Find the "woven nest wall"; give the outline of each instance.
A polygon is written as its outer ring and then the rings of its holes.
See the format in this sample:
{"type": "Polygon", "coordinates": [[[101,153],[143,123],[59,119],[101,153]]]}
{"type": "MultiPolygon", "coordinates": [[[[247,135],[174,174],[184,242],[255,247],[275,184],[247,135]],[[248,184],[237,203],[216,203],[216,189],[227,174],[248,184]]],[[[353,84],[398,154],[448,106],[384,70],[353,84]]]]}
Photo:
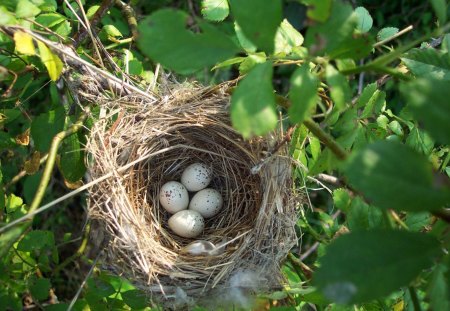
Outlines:
{"type": "Polygon", "coordinates": [[[172,306],[234,302],[246,304],[248,294],[279,289],[283,282],[280,265],[297,240],[294,228],[297,217],[296,209],[301,200],[294,190],[291,174],[292,165],[285,146],[273,155],[267,155],[280,141],[279,135],[275,133],[265,138],[256,138],[246,142],[231,126],[229,116],[229,97],[222,88],[208,89],[190,87],[172,90],[157,103],[148,103],[144,97],[128,96],[114,99],[98,97],[90,98],[101,106],[100,120],[93,125],[87,147],[91,157],[90,173],[94,180],[111,172],[113,176],[98,183],[90,191],[89,216],[97,222],[102,234],[107,237],[105,265],[110,269],[132,280],[138,287],[147,291],[156,302],[169,302],[172,306]],[[158,203],[159,190],[166,181],[179,180],[185,167],[194,162],[202,162],[213,168],[214,176],[210,186],[220,192],[224,200],[223,208],[217,216],[206,220],[204,233],[194,239],[181,238],[172,232],[167,223],[170,216],[158,203]],[[195,255],[188,253],[186,246],[196,240],[207,241],[220,247],[211,252],[195,255]]]}

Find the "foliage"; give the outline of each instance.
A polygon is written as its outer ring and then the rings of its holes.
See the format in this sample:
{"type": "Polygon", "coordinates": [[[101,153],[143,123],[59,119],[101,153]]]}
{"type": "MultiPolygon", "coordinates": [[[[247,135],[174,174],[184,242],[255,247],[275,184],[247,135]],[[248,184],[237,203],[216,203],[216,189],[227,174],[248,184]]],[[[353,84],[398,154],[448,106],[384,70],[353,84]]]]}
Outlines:
{"type": "Polygon", "coordinates": [[[27,304],[50,310],[66,310],[86,276],[87,284],[74,302],[74,310],[120,309],[141,310],[150,305],[150,301],[128,281],[96,269],[89,275],[97,255],[86,245],[89,225],[82,233],[84,196],[65,201],[61,207],[2,231],[3,227],[81,184],[85,171],[84,136],[93,120],[86,119],[77,102],[60,84],[64,61],[48,42],[75,43],[77,53],[93,65],[102,65],[90,37],[80,38],[85,21],[77,19],[85,13],[92,23],[92,29],[117,66],[109,71],[124,72],[143,86],[157,79],[159,65],[178,74],[178,79],[194,79],[211,84],[240,77],[231,95],[230,113],[232,124],[245,138],[267,134],[275,128],[282,114],[284,128],[293,134],[287,138],[291,156],[300,164],[294,174],[298,187],[308,188],[313,208],[301,213],[296,226],[303,236],[302,248],[293,249],[282,268],[287,278],[285,289],[261,297],[272,310],[301,309],[309,303],[326,310],[448,310],[450,303],[449,268],[450,138],[450,89],[448,85],[450,74],[448,4],[442,0],[419,1],[415,3],[356,1],[355,7],[341,0],[258,1],[254,0],[153,1],[131,1],[138,17],[137,31],[132,9],[118,1],[111,1],[111,7],[95,22],[95,13],[101,11],[102,1],[7,0],[0,3],[0,184],[0,310],[20,310],[27,304]],[[401,31],[411,23],[415,23],[413,32],[401,31]],[[34,33],[45,34],[46,42],[36,39],[34,33]],[[277,300],[291,307],[275,306],[277,300]]]}

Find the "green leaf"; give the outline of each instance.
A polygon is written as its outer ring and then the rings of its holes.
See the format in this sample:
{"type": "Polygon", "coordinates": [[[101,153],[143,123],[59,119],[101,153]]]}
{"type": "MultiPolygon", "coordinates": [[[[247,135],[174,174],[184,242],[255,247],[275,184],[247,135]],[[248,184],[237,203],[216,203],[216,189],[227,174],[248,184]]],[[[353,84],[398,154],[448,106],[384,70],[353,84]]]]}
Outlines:
{"type": "Polygon", "coordinates": [[[344,108],[347,102],[349,102],[351,98],[351,90],[347,78],[338,71],[331,65],[327,65],[326,70],[326,79],[330,89],[331,97],[333,100],[335,105],[340,109],[344,108]]]}
{"type": "Polygon", "coordinates": [[[377,89],[377,83],[372,83],[365,86],[361,94],[357,100],[356,105],[357,108],[361,108],[367,105],[373,96],[377,89]]]}
{"type": "Polygon", "coordinates": [[[239,25],[235,22],[234,25],[235,32],[239,42],[242,48],[248,53],[252,53],[256,52],[257,48],[256,45],[251,42],[245,35],[239,25]]]}
{"type": "Polygon", "coordinates": [[[368,146],[351,157],[345,170],[349,181],[356,189],[360,191],[376,206],[387,209],[391,208],[403,211],[423,211],[436,210],[450,201],[450,191],[442,189],[436,189],[433,184],[433,180],[432,167],[425,157],[417,153],[408,147],[397,143],[384,141],[378,141],[368,146]]]}
{"type": "Polygon", "coordinates": [[[187,74],[205,67],[210,66],[234,56],[239,50],[232,40],[226,35],[218,30],[214,27],[204,22],[199,22],[202,33],[195,34],[185,28],[189,16],[185,12],[169,9],[162,9],[154,13],[140,22],[138,28],[140,32],[140,36],[138,43],[143,52],[154,60],[171,69],[180,73],[187,74]]]}
{"type": "Polygon", "coordinates": [[[373,20],[369,12],[363,7],[357,7],[355,10],[356,15],[357,13],[358,19],[358,25],[356,29],[363,33],[367,32],[372,28],[373,24],[373,20]]]}
{"type": "Polygon", "coordinates": [[[448,271],[449,267],[443,264],[438,264],[435,268],[427,291],[431,301],[430,300],[432,310],[450,310],[450,288],[448,276],[448,271]]]}
{"type": "Polygon", "coordinates": [[[330,18],[324,23],[319,23],[310,27],[307,31],[305,39],[305,45],[310,48],[311,54],[328,54],[344,45],[345,41],[351,37],[358,23],[358,17],[349,4],[345,4],[339,1],[333,2],[333,4],[330,18]]]}
{"type": "Polygon", "coordinates": [[[395,134],[399,136],[403,136],[404,135],[403,128],[402,128],[400,123],[396,120],[392,120],[388,125],[389,129],[395,134]]]}
{"type": "Polygon", "coordinates": [[[36,250],[40,250],[44,248],[49,248],[54,247],[55,244],[53,232],[49,231],[38,230],[34,230],[27,233],[19,242],[17,246],[17,250],[21,251],[28,252],[36,250]]]}
{"type": "Polygon", "coordinates": [[[331,13],[331,9],[333,4],[333,0],[303,0],[302,2],[308,6],[307,15],[307,17],[313,20],[315,20],[319,22],[325,22],[329,17],[331,13]]]}
{"type": "Polygon", "coordinates": [[[29,289],[32,296],[36,299],[40,301],[47,299],[49,295],[49,291],[51,287],[51,284],[49,279],[43,278],[33,278],[29,285],[29,289]]]}
{"type": "Polygon", "coordinates": [[[434,142],[431,138],[426,132],[422,131],[415,127],[410,131],[410,132],[406,140],[406,144],[418,152],[428,156],[429,155],[430,155],[433,150],[434,146],[434,142]]]}
{"type": "Polygon", "coordinates": [[[288,54],[292,52],[293,48],[301,46],[304,40],[302,35],[285,19],[284,19],[277,31],[275,38],[275,49],[274,54],[283,53],[288,54]]]}
{"type": "Polygon", "coordinates": [[[350,231],[361,230],[365,230],[373,228],[380,228],[384,226],[383,214],[381,210],[377,208],[366,203],[358,196],[353,199],[349,208],[349,210],[346,214],[347,224],[350,231]]]}
{"type": "Polygon", "coordinates": [[[334,59],[347,59],[349,58],[354,60],[358,60],[370,54],[373,49],[373,39],[371,35],[365,34],[355,34],[348,38],[341,43],[338,47],[331,51],[330,50],[329,56],[334,59]]]}
{"type": "Polygon", "coordinates": [[[113,37],[111,38],[123,37],[122,33],[113,25],[104,25],[102,29],[99,34],[99,36],[108,39],[106,38],[113,37]]]}
{"type": "Polygon", "coordinates": [[[291,103],[288,113],[292,122],[299,123],[303,121],[310,113],[310,112],[317,103],[319,99],[318,92],[319,80],[310,70],[310,65],[307,63],[296,69],[296,70],[291,77],[291,88],[289,96],[291,103]]]}
{"type": "Polygon", "coordinates": [[[88,280],[87,285],[88,283],[89,292],[97,297],[108,297],[113,294],[117,292],[116,291],[112,285],[101,279],[96,277],[92,278],[92,277],[88,280]]]}
{"type": "Polygon", "coordinates": [[[253,53],[251,54],[242,61],[239,67],[239,73],[242,75],[247,74],[256,64],[263,63],[266,61],[266,56],[264,52],[259,52],[261,53],[253,53]]]}
{"type": "Polygon", "coordinates": [[[433,8],[438,19],[440,27],[444,26],[447,20],[447,6],[448,8],[447,1],[445,0],[430,0],[433,8]]]}
{"type": "Polygon", "coordinates": [[[42,25],[50,28],[59,24],[66,20],[67,20],[66,17],[60,14],[56,13],[43,13],[45,14],[41,14],[36,18],[36,22],[42,25]]]}
{"type": "Polygon", "coordinates": [[[56,109],[40,115],[35,118],[32,122],[31,127],[31,137],[32,137],[37,150],[42,152],[46,152],[49,150],[53,137],[58,133],[63,130],[65,121],[65,112],[63,106],[56,109]]]}
{"type": "Polygon", "coordinates": [[[264,51],[270,53],[274,52],[274,40],[276,32],[282,21],[282,0],[275,0],[265,1],[263,5],[260,0],[229,0],[232,14],[236,22],[238,23],[246,37],[258,47],[264,51]]]}
{"type": "Polygon", "coordinates": [[[411,51],[407,54],[401,58],[410,71],[417,77],[441,79],[443,80],[450,81],[450,58],[448,53],[443,53],[437,50],[429,48],[423,49],[415,49],[411,51]]]}
{"type": "Polygon", "coordinates": [[[333,200],[335,207],[346,213],[347,212],[351,202],[351,198],[349,193],[346,189],[342,188],[340,188],[333,191],[333,200]]]}
{"type": "Polygon", "coordinates": [[[224,61],[215,65],[212,69],[213,70],[226,67],[232,66],[232,65],[241,63],[247,58],[243,57],[236,57],[224,61]]]}
{"type": "Polygon", "coordinates": [[[386,100],[386,94],[384,91],[376,90],[373,95],[367,103],[364,108],[360,116],[361,119],[368,118],[372,116],[374,115],[372,114],[378,115],[382,110],[386,103],[385,98],[386,100]]]}
{"type": "Polygon", "coordinates": [[[46,67],[50,77],[53,81],[56,81],[59,77],[61,73],[63,68],[63,64],[59,57],[56,54],[52,53],[50,49],[43,43],[39,41],[37,42],[40,56],[42,62],[45,66],[46,67]]]}
{"type": "Polygon", "coordinates": [[[18,208],[22,207],[23,203],[23,199],[13,194],[11,194],[7,197],[6,202],[6,211],[7,213],[11,213],[18,209],[18,208]]]}
{"type": "Polygon", "coordinates": [[[19,18],[28,18],[33,17],[39,14],[41,11],[37,6],[30,1],[28,0],[18,0],[17,6],[16,9],[16,17],[19,18]]]}
{"type": "Polygon", "coordinates": [[[17,22],[15,16],[4,7],[2,6],[0,6],[0,25],[5,25],[5,26],[9,25],[13,25],[17,24],[17,22]]]}
{"type": "Polygon", "coordinates": [[[377,41],[382,41],[387,39],[398,33],[399,29],[395,27],[387,27],[380,30],[377,35],[377,41]]]}
{"type": "Polygon", "coordinates": [[[148,306],[147,298],[144,292],[143,292],[139,290],[128,290],[130,291],[122,292],[121,294],[123,301],[130,307],[134,309],[142,309],[148,306]]]}
{"type": "Polygon", "coordinates": [[[350,304],[364,302],[383,297],[403,286],[406,286],[425,269],[431,266],[435,257],[441,253],[439,242],[429,235],[414,232],[383,230],[374,230],[354,232],[340,236],[329,244],[324,255],[320,261],[321,265],[312,278],[314,282],[328,299],[337,303],[350,304]]]}
{"type": "Polygon", "coordinates": [[[424,128],[429,132],[431,136],[441,143],[446,144],[450,144],[450,101],[448,100],[450,97],[450,93],[449,82],[444,80],[431,78],[430,77],[426,79],[420,79],[401,85],[400,90],[403,96],[407,100],[410,109],[416,119],[423,123],[424,128]]]}
{"type": "Polygon", "coordinates": [[[239,84],[233,94],[231,100],[231,120],[234,127],[242,134],[244,138],[248,138],[254,135],[263,135],[274,129],[278,121],[276,110],[276,106],[275,97],[272,84],[272,78],[273,68],[270,62],[256,65],[239,84]]]}
{"type": "Polygon", "coordinates": [[[432,219],[431,215],[429,213],[425,212],[420,212],[422,213],[409,213],[406,215],[406,219],[404,221],[409,230],[414,231],[421,231],[427,226],[431,223],[432,219]]]}
{"type": "Polygon", "coordinates": [[[81,179],[86,171],[86,167],[84,163],[84,154],[83,147],[80,141],[78,133],[74,133],[64,139],[61,150],[61,155],[60,160],[59,167],[65,179],[70,182],[73,183],[81,179]]]}
{"type": "Polygon", "coordinates": [[[212,21],[217,21],[215,22],[223,21],[229,14],[229,8],[228,1],[226,0],[202,0],[201,8],[201,12],[205,19],[212,21]]]}
{"type": "Polygon", "coordinates": [[[12,246],[19,238],[23,233],[25,229],[26,228],[22,225],[17,225],[6,231],[1,234],[0,235],[0,257],[3,258],[10,250],[12,246]]]}

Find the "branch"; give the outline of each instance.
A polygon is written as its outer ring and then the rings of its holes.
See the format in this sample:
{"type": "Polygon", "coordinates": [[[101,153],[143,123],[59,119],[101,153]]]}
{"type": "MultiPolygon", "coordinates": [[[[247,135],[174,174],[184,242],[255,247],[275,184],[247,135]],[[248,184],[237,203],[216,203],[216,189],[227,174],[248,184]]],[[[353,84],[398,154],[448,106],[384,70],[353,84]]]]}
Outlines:
{"type": "Polygon", "coordinates": [[[53,138],[50,150],[48,154],[48,158],[43,173],[42,177],[34,198],[30,206],[28,213],[34,212],[39,206],[41,202],[50,179],[54,166],[58,149],[59,146],[63,139],[67,137],[72,134],[76,133],[79,129],[83,127],[83,123],[87,117],[87,113],[82,113],[77,122],[73,124],[70,128],[65,131],[60,132],[53,138]]]}
{"type": "MultiPolygon", "coordinates": [[[[99,22],[104,14],[112,7],[115,0],[103,0],[100,6],[97,10],[92,18],[89,22],[90,22],[91,27],[95,27],[99,22]]],[[[79,32],[75,34],[74,39],[74,43],[73,45],[76,49],[86,37],[89,34],[87,30],[80,30],[79,32]]]]}
{"type": "Polygon", "coordinates": [[[319,125],[310,119],[307,119],[303,121],[304,125],[326,146],[341,160],[345,160],[347,158],[348,154],[336,141],[333,137],[324,131],[320,127],[319,125]]]}
{"type": "Polygon", "coordinates": [[[62,269],[63,269],[69,264],[78,258],[82,256],[85,250],[88,243],[89,236],[90,232],[90,223],[87,223],[87,224],[82,237],[82,241],[79,247],[75,253],[71,256],[69,257],[60,264],[53,270],[52,275],[58,275],[62,269]]]}

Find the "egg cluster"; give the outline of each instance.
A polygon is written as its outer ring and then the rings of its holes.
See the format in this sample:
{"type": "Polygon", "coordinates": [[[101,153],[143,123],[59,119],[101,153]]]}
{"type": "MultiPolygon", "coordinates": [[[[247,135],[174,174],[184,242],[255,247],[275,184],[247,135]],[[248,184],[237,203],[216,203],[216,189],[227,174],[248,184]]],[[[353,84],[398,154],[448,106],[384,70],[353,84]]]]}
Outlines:
{"type": "Polygon", "coordinates": [[[181,183],[176,181],[170,181],[164,184],[161,188],[159,196],[160,203],[169,213],[174,214],[168,219],[168,224],[171,230],[180,236],[188,238],[193,238],[201,234],[204,228],[204,218],[210,218],[216,215],[220,210],[224,201],[217,190],[210,188],[206,188],[212,180],[213,171],[203,163],[195,163],[188,166],[183,172],[181,178],[181,183]],[[196,192],[189,202],[189,192],[196,192]]]}

